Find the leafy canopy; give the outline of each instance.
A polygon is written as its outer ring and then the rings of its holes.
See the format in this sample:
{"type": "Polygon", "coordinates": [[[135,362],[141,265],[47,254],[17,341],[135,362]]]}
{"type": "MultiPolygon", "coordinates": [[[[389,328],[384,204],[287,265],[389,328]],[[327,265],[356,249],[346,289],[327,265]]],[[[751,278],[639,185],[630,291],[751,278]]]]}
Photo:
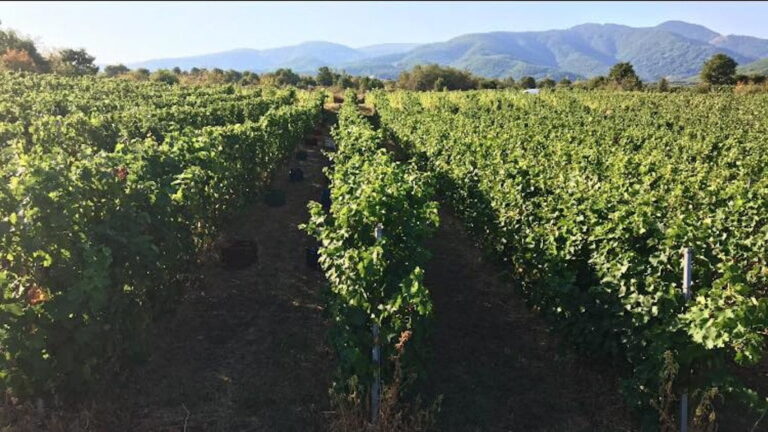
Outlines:
{"type": "Polygon", "coordinates": [[[701,72],[701,78],[703,82],[714,85],[730,85],[734,83],[737,64],[735,60],[724,54],[716,54],[707,61],[704,65],[701,72]]]}

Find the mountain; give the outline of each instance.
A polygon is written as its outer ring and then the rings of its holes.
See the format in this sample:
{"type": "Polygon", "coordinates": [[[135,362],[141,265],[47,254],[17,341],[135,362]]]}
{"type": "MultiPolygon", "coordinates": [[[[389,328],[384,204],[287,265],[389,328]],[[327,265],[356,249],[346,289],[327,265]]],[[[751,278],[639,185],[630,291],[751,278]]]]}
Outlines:
{"type": "Polygon", "coordinates": [[[737,73],[750,74],[768,74],[768,58],[760,60],[744,65],[737,68],[737,73]]]}
{"type": "Polygon", "coordinates": [[[764,58],[768,57],[768,41],[758,38],[747,36],[742,36],[731,35],[727,36],[720,36],[709,42],[716,46],[734,51],[751,58],[764,58]]]}
{"type": "Polygon", "coordinates": [[[204,68],[214,68],[259,71],[271,70],[283,67],[292,68],[299,70],[315,70],[322,65],[342,63],[364,58],[365,54],[344,45],[326,42],[306,42],[293,46],[263,50],[247,49],[240,49],[204,55],[188,57],[151,60],[129,64],[130,68],[146,68],[150,70],[178,67],[182,69],[189,69],[193,67],[204,68]]]}
{"type": "Polygon", "coordinates": [[[682,21],[668,21],[656,26],[656,28],[680,35],[681,36],[694,40],[707,43],[716,38],[721,36],[721,35],[701,25],[687,23],[682,21]]]}
{"type": "Polygon", "coordinates": [[[714,54],[723,53],[732,57],[740,64],[746,65],[768,57],[768,40],[749,36],[722,35],[703,26],[679,21],[667,21],[657,26],[640,28],[614,24],[584,24],[562,30],[519,32],[493,32],[462,35],[443,42],[424,44],[379,44],[355,49],[342,45],[325,42],[311,42],[289,47],[261,50],[244,49],[193,57],[153,60],[128,66],[152,69],[178,67],[185,69],[196,67],[248,70],[260,72],[286,67],[302,73],[314,73],[319,66],[327,66],[356,75],[373,75],[383,78],[396,78],[399,73],[419,64],[435,63],[468,70],[477,75],[500,78],[510,76],[517,79],[528,74],[537,78],[584,78],[606,74],[615,63],[628,61],[632,63],[639,76],[645,81],[663,78],[678,80],[698,74],[704,62],[714,54]]]}
{"type": "Polygon", "coordinates": [[[532,32],[497,32],[462,35],[444,42],[423,45],[395,57],[366,59],[362,61],[353,61],[342,66],[349,71],[363,70],[367,73],[378,75],[396,75],[397,71],[408,69],[417,64],[434,63],[467,69],[476,74],[491,77],[511,76],[517,79],[525,75],[541,78],[547,76],[557,79],[562,76],[577,77],[588,77],[607,74],[611,66],[618,62],[630,61],[643,80],[657,80],[663,77],[678,79],[697,74],[705,61],[716,53],[726,53],[742,65],[768,56],[768,40],[742,36],[723,36],[702,26],[672,20],[656,27],[636,28],[613,24],[583,24],[569,29],[532,32]]]}
{"type": "Polygon", "coordinates": [[[385,44],[380,44],[357,48],[357,51],[361,52],[367,57],[375,57],[407,52],[419,46],[419,44],[411,43],[383,43],[385,44]]]}
{"type": "Polygon", "coordinates": [[[128,64],[132,68],[146,68],[150,70],[165,69],[176,67],[187,70],[193,67],[204,68],[214,68],[244,70],[259,72],[274,70],[280,68],[290,68],[298,72],[315,72],[320,66],[332,66],[370,57],[403,52],[418,46],[418,44],[379,44],[356,49],[343,45],[329,42],[315,41],[292,46],[261,50],[251,49],[239,49],[216,53],[197,56],[151,60],[128,64]]]}

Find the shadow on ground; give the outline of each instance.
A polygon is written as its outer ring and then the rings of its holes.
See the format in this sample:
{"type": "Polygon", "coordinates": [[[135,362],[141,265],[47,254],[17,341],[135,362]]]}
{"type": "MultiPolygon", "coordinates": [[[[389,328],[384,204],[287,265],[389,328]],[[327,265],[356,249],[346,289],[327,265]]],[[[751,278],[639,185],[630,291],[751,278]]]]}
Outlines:
{"type": "Polygon", "coordinates": [[[626,431],[635,429],[619,391],[619,380],[615,372],[566,352],[556,338],[548,332],[542,319],[529,311],[511,281],[506,281],[500,266],[489,264],[457,219],[447,209],[441,209],[441,227],[429,245],[434,255],[425,270],[425,281],[434,298],[435,326],[433,338],[434,363],[431,368],[430,385],[433,391],[444,396],[438,430],[445,431],[626,431]]]}

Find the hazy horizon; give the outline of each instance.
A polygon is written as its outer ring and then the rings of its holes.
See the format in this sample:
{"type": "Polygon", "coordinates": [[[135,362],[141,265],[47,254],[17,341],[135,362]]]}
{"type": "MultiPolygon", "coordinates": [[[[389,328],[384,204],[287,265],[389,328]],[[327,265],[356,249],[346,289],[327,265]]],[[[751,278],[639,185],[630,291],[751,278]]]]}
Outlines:
{"type": "Polygon", "coordinates": [[[64,47],[84,48],[95,57],[98,64],[138,62],[153,59],[192,56],[238,49],[268,49],[315,41],[333,42],[355,48],[386,43],[426,43],[443,41],[463,34],[497,31],[534,31],[562,29],[585,23],[609,23],[648,28],[673,19],[703,25],[721,34],[736,34],[768,38],[768,27],[764,23],[768,13],[768,3],[744,2],[529,2],[520,3],[506,2],[232,2],[8,2],[0,4],[0,20],[3,28],[11,28],[34,39],[46,50],[64,47]]]}

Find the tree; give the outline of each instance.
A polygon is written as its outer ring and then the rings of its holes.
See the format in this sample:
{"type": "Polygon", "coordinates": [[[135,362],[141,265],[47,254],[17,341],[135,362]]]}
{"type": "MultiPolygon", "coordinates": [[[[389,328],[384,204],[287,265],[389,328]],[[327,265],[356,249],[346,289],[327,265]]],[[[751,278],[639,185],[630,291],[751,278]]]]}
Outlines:
{"type": "Polygon", "coordinates": [[[355,85],[354,81],[353,81],[351,76],[345,73],[343,73],[338,75],[334,84],[339,87],[345,89],[354,87],[355,85]]]}
{"type": "Polygon", "coordinates": [[[74,76],[95,75],[98,71],[98,67],[92,62],[96,59],[87,53],[84,49],[64,49],[51,57],[54,73],[67,76],[74,76]]]}
{"type": "Polygon", "coordinates": [[[302,88],[307,88],[316,86],[317,84],[315,77],[308,75],[304,75],[306,76],[301,76],[299,81],[297,85],[297,87],[302,88]]]}
{"type": "Polygon", "coordinates": [[[561,87],[569,87],[572,85],[572,81],[566,77],[564,77],[558,82],[558,86],[561,87]]]}
{"type": "Polygon", "coordinates": [[[10,49],[0,56],[0,69],[4,70],[20,72],[20,71],[29,72],[37,72],[37,65],[27,51],[16,49],[10,49]]]}
{"type": "Polygon", "coordinates": [[[469,72],[449,67],[445,67],[435,64],[418,65],[409,71],[402,72],[398,78],[397,83],[397,87],[402,89],[424,91],[434,90],[437,80],[442,78],[441,89],[445,88],[448,90],[467,90],[476,88],[476,78],[472,76],[469,72]]]}
{"type": "Polygon", "coordinates": [[[282,69],[278,69],[275,73],[278,78],[279,83],[283,85],[296,85],[300,80],[300,76],[291,70],[292,69],[283,68],[282,69]]]}
{"type": "Polygon", "coordinates": [[[749,84],[751,80],[750,77],[744,74],[738,74],[734,76],[734,80],[736,84],[740,84],[744,85],[749,84]]]}
{"type": "Polygon", "coordinates": [[[668,82],[666,78],[661,78],[661,79],[658,84],[658,90],[662,92],[666,92],[669,91],[669,86],[668,82]]]}
{"type": "Polygon", "coordinates": [[[128,75],[133,79],[137,81],[144,81],[148,80],[150,76],[150,72],[148,69],[144,68],[140,68],[130,72],[128,75]]]}
{"type": "Polygon", "coordinates": [[[510,76],[511,77],[507,77],[502,80],[502,87],[505,88],[513,88],[517,85],[514,78],[510,76]]]}
{"type": "Polygon", "coordinates": [[[160,69],[151,74],[150,79],[156,82],[162,82],[168,84],[177,84],[179,81],[178,75],[174,74],[172,71],[165,69],[160,69]]]}
{"type": "Polygon", "coordinates": [[[177,66],[172,69],[172,72],[177,75],[181,75],[182,74],[182,70],[177,66]]]}
{"type": "Polygon", "coordinates": [[[240,81],[242,77],[242,73],[238,71],[231,69],[227,70],[224,74],[225,82],[230,83],[236,83],[240,81]]]}
{"type": "Polygon", "coordinates": [[[285,68],[281,68],[271,73],[265,73],[260,78],[261,85],[276,86],[295,86],[301,81],[301,77],[290,69],[285,68]]]}
{"type": "Polygon", "coordinates": [[[384,83],[379,79],[372,76],[364,76],[356,78],[357,84],[357,89],[360,91],[366,91],[374,89],[379,89],[384,88],[384,83]]]}
{"type": "Polygon", "coordinates": [[[316,77],[316,81],[318,85],[323,86],[332,86],[336,78],[333,73],[328,67],[324,66],[319,68],[316,77]]]}
{"type": "Polygon", "coordinates": [[[271,74],[274,78],[275,85],[284,86],[288,85],[292,86],[297,84],[300,80],[300,76],[294,72],[290,69],[286,68],[280,68],[271,74]]]}
{"type": "Polygon", "coordinates": [[[447,91],[447,86],[444,78],[442,77],[438,77],[435,81],[433,85],[433,90],[436,91],[447,91]]]}
{"type": "Polygon", "coordinates": [[[584,84],[587,89],[591,89],[592,90],[605,86],[608,81],[608,79],[604,76],[596,76],[591,78],[584,84]]]}
{"type": "Polygon", "coordinates": [[[115,77],[129,72],[131,70],[123,64],[118,64],[116,65],[109,65],[105,67],[103,71],[105,76],[110,77],[115,77]]]}
{"type": "Polygon", "coordinates": [[[633,66],[628,62],[621,62],[614,65],[609,72],[608,79],[625,90],[639,90],[642,86],[641,81],[635,72],[633,66]]]}
{"type": "Polygon", "coordinates": [[[481,77],[477,79],[477,89],[495,89],[502,88],[502,82],[497,79],[489,79],[481,77]]]}
{"type": "Polygon", "coordinates": [[[254,85],[259,84],[259,76],[251,71],[247,71],[242,74],[242,77],[239,84],[243,85],[254,85]]]}
{"type": "Polygon", "coordinates": [[[550,78],[544,78],[537,83],[537,87],[540,88],[554,88],[556,84],[555,81],[550,78]]]}
{"type": "Polygon", "coordinates": [[[734,83],[737,64],[732,58],[724,54],[716,54],[709,59],[703,66],[700,76],[703,82],[713,85],[730,85],[734,83]]]}
{"type": "MultiPolygon", "coordinates": [[[[23,51],[31,59],[35,66],[34,71],[39,72],[50,72],[50,63],[38,52],[37,48],[32,40],[19,36],[15,31],[11,30],[4,31],[0,29],[0,53],[6,53],[13,50],[18,51],[23,51]]],[[[22,54],[15,53],[11,55],[18,60],[22,54]]]]}
{"type": "Polygon", "coordinates": [[[536,83],[534,78],[530,76],[525,76],[521,78],[519,82],[519,86],[524,89],[532,89],[536,87],[536,83]]]}

